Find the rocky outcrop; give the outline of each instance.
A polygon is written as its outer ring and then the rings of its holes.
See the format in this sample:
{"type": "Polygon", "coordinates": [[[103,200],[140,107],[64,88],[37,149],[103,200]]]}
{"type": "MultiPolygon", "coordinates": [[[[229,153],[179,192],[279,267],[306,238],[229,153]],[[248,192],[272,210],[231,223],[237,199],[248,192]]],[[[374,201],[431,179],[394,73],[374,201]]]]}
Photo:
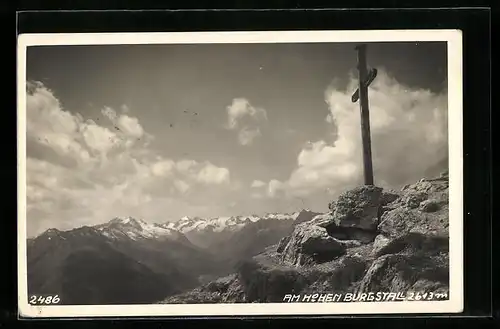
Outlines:
{"type": "Polygon", "coordinates": [[[307,223],[302,223],[297,226],[283,249],[282,257],[282,261],[294,265],[304,265],[313,262],[319,263],[331,260],[345,253],[346,245],[345,243],[330,236],[325,228],[317,225],[310,225],[307,223]]]}
{"type": "MultiPolygon", "coordinates": [[[[329,205],[330,211],[296,225],[292,233],[282,238],[277,245],[271,247],[259,255],[240,263],[230,284],[224,286],[221,299],[239,302],[281,302],[285,294],[345,292],[365,293],[372,292],[448,292],[449,279],[448,196],[448,175],[444,174],[436,179],[423,179],[398,191],[388,190],[372,186],[363,186],[344,193],[334,202],[329,205]]],[[[208,294],[212,288],[207,286],[198,291],[199,295],[208,294]]],[[[219,287],[219,283],[212,286],[219,287]]]]}
{"type": "Polygon", "coordinates": [[[435,236],[430,236],[418,233],[408,233],[387,243],[387,244],[375,251],[376,259],[373,261],[357,288],[358,292],[389,291],[414,291],[423,293],[428,292],[446,291],[448,286],[449,279],[448,256],[448,239],[443,237],[435,236]]]}
{"type": "Polygon", "coordinates": [[[278,253],[282,253],[287,246],[291,238],[291,236],[286,236],[282,238],[281,238],[279,242],[277,247],[277,251],[278,253]]]}
{"type": "Polygon", "coordinates": [[[294,221],[294,226],[296,226],[304,222],[307,222],[311,220],[317,216],[322,214],[320,213],[311,211],[307,209],[303,209],[305,210],[300,211],[297,217],[294,221]]]}
{"type": "Polygon", "coordinates": [[[362,186],[346,192],[340,195],[334,207],[333,213],[332,213],[336,226],[350,228],[355,228],[367,230],[375,230],[378,224],[379,213],[382,202],[382,188],[371,186],[362,186]]]}
{"type": "Polygon", "coordinates": [[[172,296],[162,301],[161,304],[184,304],[207,303],[240,303],[246,301],[244,291],[240,282],[236,275],[231,275],[216,280],[190,291],[174,296],[172,296]]]}
{"type": "Polygon", "coordinates": [[[448,237],[448,214],[449,210],[448,201],[448,179],[446,175],[438,178],[427,180],[423,179],[415,184],[406,186],[401,190],[401,197],[390,204],[390,208],[386,209],[381,216],[380,222],[378,226],[378,230],[388,236],[395,237],[411,232],[416,232],[424,234],[435,234],[448,237]]]}
{"type": "Polygon", "coordinates": [[[277,251],[282,253],[282,261],[295,265],[303,265],[311,263],[320,263],[330,261],[345,254],[345,249],[372,242],[377,234],[377,228],[382,212],[382,207],[398,199],[399,195],[392,193],[384,193],[383,189],[375,186],[362,186],[344,193],[340,195],[337,201],[329,204],[331,212],[318,215],[307,222],[297,225],[291,236],[280,241],[277,251]]]}
{"type": "MultiPolygon", "coordinates": [[[[405,186],[401,191],[384,190],[378,187],[368,186],[360,187],[344,193],[337,200],[329,205],[331,212],[315,217],[310,221],[297,226],[290,239],[282,239],[282,244],[286,244],[277,250],[283,260],[298,266],[320,266],[325,263],[336,264],[334,268],[338,269],[340,264],[353,255],[361,255],[360,262],[365,265],[365,271],[358,281],[352,281],[348,284],[340,284],[345,288],[358,292],[383,291],[406,291],[414,289],[427,290],[446,290],[448,285],[448,175],[444,174],[436,179],[423,179],[414,184],[405,186]],[[317,253],[329,256],[318,259],[310,256],[317,253]],[[323,253],[330,248],[336,252],[323,253]],[[308,242],[308,249],[304,248],[304,242],[308,242]]],[[[332,285],[322,282],[328,286],[332,285]]]]}

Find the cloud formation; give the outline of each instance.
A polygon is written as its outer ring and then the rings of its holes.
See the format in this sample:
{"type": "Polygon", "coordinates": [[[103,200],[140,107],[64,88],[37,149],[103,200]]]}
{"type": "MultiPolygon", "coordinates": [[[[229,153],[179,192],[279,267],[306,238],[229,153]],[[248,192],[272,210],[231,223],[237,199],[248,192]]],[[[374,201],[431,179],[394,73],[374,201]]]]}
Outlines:
{"type": "Polygon", "coordinates": [[[266,183],[260,180],[254,180],[251,185],[252,188],[260,188],[266,186],[266,183]]]}
{"type": "Polygon", "coordinates": [[[238,140],[240,144],[244,146],[252,144],[252,143],[256,138],[261,136],[261,133],[259,128],[251,128],[245,127],[240,130],[240,131],[238,135],[238,140]]]}
{"type": "Polygon", "coordinates": [[[279,180],[274,179],[269,182],[267,192],[269,197],[274,198],[278,196],[282,195],[285,189],[285,184],[279,181],[279,180]]]}
{"type": "Polygon", "coordinates": [[[234,189],[228,168],[219,167],[207,161],[199,162],[188,159],[175,160],[166,158],[149,146],[154,139],[142,126],[137,118],[130,115],[130,109],[123,107],[119,113],[108,106],[101,111],[103,120],[98,124],[93,120],[83,118],[80,114],[67,111],[51,91],[39,82],[27,82],[27,155],[26,163],[28,223],[29,235],[37,234],[51,227],[66,229],[82,225],[90,225],[107,221],[114,217],[127,215],[141,217],[147,220],[163,221],[175,219],[206,209],[205,202],[217,203],[217,199],[234,189]],[[220,194],[212,193],[214,199],[206,200],[206,189],[222,188],[220,194]],[[175,218],[163,218],[165,213],[174,214],[175,218]]]}
{"type": "MultiPolygon", "coordinates": [[[[113,109],[109,107],[105,107],[102,111],[102,114],[109,118],[114,124],[116,129],[123,132],[127,136],[134,138],[140,138],[143,136],[144,132],[143,128],[139,123],[137,118],[129,116],[125,114],[117,115],[113,109]]],[[[127,106],[123,106],[124,113],[129,111],[127,106]]]]}
{"type": "MultiPolygon", "coordinates": [[[[413,89],[401,84],[380,68],[379,73],[369,90],[370,119],[375,183],[380,186],[398,186],[418,179],[428,174],[430,168],[438,168],[447,158],[448,147],[447,132],[447,93],[436,94],[424,89],[413,89]]],[[[297,165],[287,180],[283,182],[272,180],[268,183],[268,195],[275,197],[279,191],[285,191],[288,197],[306,197],[325,192],[334,195],[356,185],[362,184],[363,174],[359,103],[351,103],[351,94],[356,88],[356,80],[352,78],[347,88],[343,89],[332,86],[325,92],[325,99],[330,108],[325,120],[335,126],[336,138],[332,144],[323,140],[308,143],[297,156],[297,165]]]]}
{"type": "Polygon", "coordinates": [[[226,108],[228,117],[227,127],[228,129],[238,131],[238,140],[240,144],[244,146],[252,144],[255,139],[261,136],[260,124],[261,124],[267,121],[267,113],[265,109],[259,108],[252,106],[248,100],[243,98],[234,98],[231,105],[226,108]]]}

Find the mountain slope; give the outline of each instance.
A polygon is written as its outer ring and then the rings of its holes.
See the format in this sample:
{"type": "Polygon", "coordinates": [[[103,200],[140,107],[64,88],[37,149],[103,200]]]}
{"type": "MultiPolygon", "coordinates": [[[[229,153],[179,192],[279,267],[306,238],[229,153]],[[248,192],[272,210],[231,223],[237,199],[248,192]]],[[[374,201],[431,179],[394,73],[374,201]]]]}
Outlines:
{"type": "Polygon", "coordinates": [[[211,270],[218,271],[217,264],[210,255],[191,244],[181,233],[171,229],[152,226],[142,221],[129,218],[123,219],[117,218],[105,224],[92,227],[83,227],[68,231],[49,230],[36,238],[28,240],[28,270],[29,294],[59,294],[63,304],[120,303],[151,303],[158,299],[184,290],[199,283],[197,276],[211,270]]]}
{"type": "Polygon", "coordinates": [[[424,179],[414,184],[406,186],[400,191],[386,191],[377,187],[362,186],[344,193],[330,205],[331,212],[317,216],[311,220],[296,225],[292,233],[281,240],[279,244],[269,247],[262,253],[237,264],[234,275],[214,281],[187,292],[166,298],[160,303],[202,303],[281,302],[286,294],[374,293],[379,292],[404,292],[408,298],[413,293],[426,294],[442,300],[448,298],[449,280],[449,237],[448,174],[434,179],[424,179]]]}

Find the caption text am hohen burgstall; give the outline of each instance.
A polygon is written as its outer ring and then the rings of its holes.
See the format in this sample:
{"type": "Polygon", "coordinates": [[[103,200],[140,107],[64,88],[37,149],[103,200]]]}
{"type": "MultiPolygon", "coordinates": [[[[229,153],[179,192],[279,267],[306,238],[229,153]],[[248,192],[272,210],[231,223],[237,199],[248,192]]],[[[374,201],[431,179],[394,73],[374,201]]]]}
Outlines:
{"type": "Polygon", "coordinates": [[[309,294],[286,294],[283,299],[283,302],[359,302],[377,302],[400,301],[427,301],[447,299],[449,294],[442,292],[435,293],[431,292],[418,293],[420,292],[407,292],[409,293],[401,292],[396,293],[384,292],[371,292],[369,293],[349,293],[309,294]]]}

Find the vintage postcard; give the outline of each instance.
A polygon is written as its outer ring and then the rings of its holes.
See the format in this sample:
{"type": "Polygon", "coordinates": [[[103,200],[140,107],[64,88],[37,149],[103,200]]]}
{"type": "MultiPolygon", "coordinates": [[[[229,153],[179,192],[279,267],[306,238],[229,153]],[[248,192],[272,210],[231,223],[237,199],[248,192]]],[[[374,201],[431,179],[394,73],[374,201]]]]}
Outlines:
{"type": "Polygon", "coordinates": [[[90,34],[20,34],[18,41],[18,221],[19,317],[242,316],[379,314],[396,313],[455,313],[463,310],[462,90],[462,37],[460,31],[449,30],[319,31],[90,34]]]}

